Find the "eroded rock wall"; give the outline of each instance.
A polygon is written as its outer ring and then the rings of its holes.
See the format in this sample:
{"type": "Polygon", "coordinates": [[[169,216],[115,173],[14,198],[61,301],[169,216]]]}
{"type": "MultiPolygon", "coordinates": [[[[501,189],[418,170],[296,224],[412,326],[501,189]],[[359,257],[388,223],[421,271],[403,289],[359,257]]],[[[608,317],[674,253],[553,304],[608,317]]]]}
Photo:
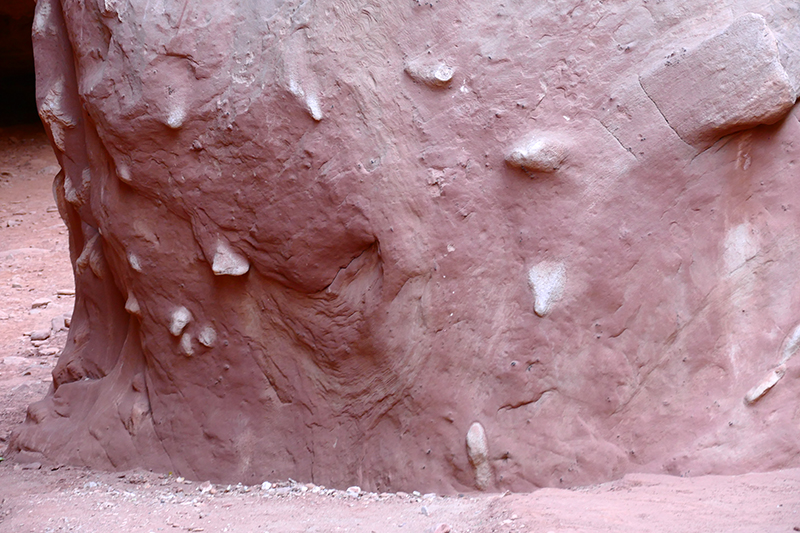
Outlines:
{"type": "Polygon", "coordinates": [[[34,24],[39,108],[63,167],[54,185],[69,229],[78,293],[70,338],[54,375],[54,388],[13,436],[11,450],[19,458],[86,464],[104,468],[151,467],[198,479],[252,482],[280,478],[373,489],[518,490],[604,481],[634,470],[683,474],[729,473],[797,466],[800,321],[798,169],[800,123],[795,103],[800,85],[800,19],[795,2],[745,1],[487,2],[221,1],[39,0],[34,24]]]}

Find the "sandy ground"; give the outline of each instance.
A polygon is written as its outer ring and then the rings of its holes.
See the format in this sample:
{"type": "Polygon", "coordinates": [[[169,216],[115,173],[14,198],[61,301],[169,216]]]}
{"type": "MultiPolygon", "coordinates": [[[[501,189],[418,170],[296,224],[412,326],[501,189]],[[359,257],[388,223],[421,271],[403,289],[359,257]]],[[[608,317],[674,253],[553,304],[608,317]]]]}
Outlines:
{"type": "Polygon", "coordinates": [[[57,211],[52,193],[52,181],[59,167],[41,127],[24,126],[11,128],[0,128],[0,448],[6,440],[13,426],[24,420],[26,404],[41,398],[46,393],[51,381],[50,374],[66,339],[64,318],[70,316],[74,303],[74,284],[69,261],[67,230],[57,211]],[[47,334],[48,339],[31,342],[30,332],[47,334]]]}
{"type": "MultiPolygon", "coordinates": [[[[334,489],[280,480],[254,487],[213,485],[151,472],[104,473],[71,466],[23,465],[7,459],[0,462],[0,532],[110,531],[151,532],[373,532],[452,533],[515,532],[800,532],[800,469],[726,477],[711,476],[689,478],[636,474],[602,485],[572,489],[543,489],[530,494],[371,494],[344,487],[334,489]]],[[[56,211],[51,191],[52,178],[59,168],[40,128],[32,127],[0,128],[0,451],[13,427],[24,420],[27,404],[44,396],[51,384],[50,375],[66,337],[74,296],[66,230],[56,211]],[[31,341],[32,334],[47,339],[31,341]]]]}

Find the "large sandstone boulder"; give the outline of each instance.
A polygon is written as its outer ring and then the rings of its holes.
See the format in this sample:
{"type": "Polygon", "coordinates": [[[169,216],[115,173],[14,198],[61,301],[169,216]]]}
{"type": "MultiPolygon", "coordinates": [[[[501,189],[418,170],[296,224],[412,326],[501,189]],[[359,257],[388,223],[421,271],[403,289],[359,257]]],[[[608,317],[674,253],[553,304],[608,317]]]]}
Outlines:
{"type": "Polygon", "coordinates": [[[39,107],[62,165],[55,187],[62,215],[69,225],[77,291],[73,326],[47,398],[33,405],[9,447],[18,459],[75,463],[104,468],[150,467],[198,479],[248,482],[284,478],[371,489],[518,490],[599,482],[633,471],[725,474],[800,465],[800,328],[800,189],[800,115],[794,105],[800,86],[800,22],[794,2],[757,0],[640,2],[294,1],[151,2],[107,0],[39,0],[34,24],[39,107]]]}

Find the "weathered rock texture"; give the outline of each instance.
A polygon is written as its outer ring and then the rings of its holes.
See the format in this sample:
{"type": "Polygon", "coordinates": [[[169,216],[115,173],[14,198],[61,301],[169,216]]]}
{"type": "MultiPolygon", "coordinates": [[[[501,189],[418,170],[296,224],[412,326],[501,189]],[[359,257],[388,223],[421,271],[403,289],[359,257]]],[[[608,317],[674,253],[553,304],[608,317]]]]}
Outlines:
{"type": "Polygon", "coordinates": [[[199,479],[248,482],[284,478],[371,489],[517,490],[598,482],[635,470],[681,474],[732,473],[800,465],[800,358],[795,356],[800,318],[800,193],[797,188],[800,129],[795,101],[800,85],[800,19],[796,2],[741,1],[491,2],[218,1],[39,0],[34,25],[40,110],[64,169],[55,184],[62,215],[70,227],[78,297],[68,345],[60,360],[50,395],[30,407],[28,421],[14,434],[10,450],[20,458],[118,468],[145,466],[199,479]]]}

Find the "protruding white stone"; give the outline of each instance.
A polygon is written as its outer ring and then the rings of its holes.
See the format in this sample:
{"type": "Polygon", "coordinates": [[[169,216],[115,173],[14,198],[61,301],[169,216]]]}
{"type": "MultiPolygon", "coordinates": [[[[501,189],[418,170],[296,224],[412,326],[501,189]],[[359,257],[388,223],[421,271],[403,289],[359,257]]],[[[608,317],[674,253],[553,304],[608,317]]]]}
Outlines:
{"type": "Polygon", "coordinates": [[[529,272],[529,283],[534,295],[534,310],[537,315],[542,317],[546,315],[551,311],[553,306],[562,296],[566,282],[566,268],[564,263],[559,262],[543,261],[532,267],[529,272]]]}
{"type": "Polygon", "coordinates": [[[128,262],[132,269],[140,273],[142,270],[140,261],[137,255],[136,256],[133,252],[129,252],[127,256],[128,262]]]}
{"type": "Polygon", "coordinates": [[[472,462],[484,462],[488,460],[488,444],[484,428],[479,422],[475,422],[470,427],[467,434],[466,441],[469,457],[472,462]]]}
{"type": "Polygon", "coordinates": [[[109,17],[114,16],[121,20],[118,10],[117,0],[103,0],[103,3],[101,7],[101,13],[105,16],[109,17]]]}
{"type": "Polygon", "coordinates": [[[483,427],[479,422],[475,422],[470,427],[466,436],[466,444],[468,457],[475,470],[476,484],[480,489],[485,490],[490,485],[491,479],[491,469],[489,463],[488,443],[485,431],[483,427]]]}
{"type": "Polygon", "coordinates": [[[224,241],[219,241],[216,250],[212,263],[212,270],[215,275],[222,275],[241,276],[248,272],[250,267],[249,262],[246,258],[235,251],[224,241]]]}
{"type": "Polygon", "coordinates": [[[125,305],[125,309],[128,313],[139,316],[141,315],[141,309],[138,301],[133,293],[129,293],[125,305]]]}
{"type": "Polygon", "coordinates": [[[300,85],[294,77],[289,79],[288,88],[291,93],[296,97],[300,98],[304,97],[305,93],[300,85]]]}
{"type": "Polygon", "coordinates": [[[181,337],[179,345],[182,353],[188,357],[193,355],[194,353],[191,336],[187,333],[184,333],[181,337]]]}
{"type": "Polygon", "coordinates": [[[319,122],[323,117],[322,110],[319,101],[318,96],[311,94],[306,97],[306,106],[311,116],[314,120],[319,122]]]}
{"type": "Polygon", "coordinates": [[[312,92],[307,92],[295,78],[290,78],[288,86],[289,90],[297,99],[303,103],[306,109],[315,121],[320,121],[323,117],[322,109],[317,95],[312,92]]]}
{"type": "Polygon", "coordinates": [[[198,336],[198,340],[202,345],[211,348],[214,344],[217,337],[215,330],[210,326],[205,326],[200,332],[198,336]]]}
{"type": "Polygon", "coordinates": [[[193,318],[191,312],[185,307],[181,306],[173,311],[169,330],[172,335],[176,337],[180,336],[185,328],[193,318]]]}
{"type": "Polygon", "coordinates": [[[550,173],[556,171],[561,165],[566,157],[567,151],[565,145],[557,139],[545,136],[531,137],[512,149],[510,153],[506,156],[506,160],[509,165],[520,168],[529,172],[539,172],[550,173]]]}
{"type": "Polygon", "coordinates": [[[121,164],[117,168],[117,174],[118,178],[124,182],[128,183],[132,183],[132,178],[130,170],[126,165],[121,164]]]}
{"type": "Polygon", "coordinates": [[[444,63],[429,63],[423,59],[419,59],[408,63],[405,68],[405,72],[414,80],[425,84],[431,87],[445,87],[451,82],[454,76],[455,70],[451,67],[444,63]]]}
{"type": "Polygon", "coordinates": [[[439,86],[443,86],[449,83],[453,78],[454,73],[454,69],[444,64],[440,64],[436,69],[433,75],[433,83],[439,86]]]}
{"type": "Polygon", "coordinates": [[[757,385],[748,391],[744,399],[747,404],[753,404],[761,398],[771,389],[775,386],[786,373],[786,366],[782,364],[773,370],[757,385]]]}
{"type": "Polygon", "coordinates": [[[176,107],[171,109],[167,119],[167,124],[170,128],[175,129],[181,128],[184,122],[185,118],[185,111],[180,107],[176,107]]]}

